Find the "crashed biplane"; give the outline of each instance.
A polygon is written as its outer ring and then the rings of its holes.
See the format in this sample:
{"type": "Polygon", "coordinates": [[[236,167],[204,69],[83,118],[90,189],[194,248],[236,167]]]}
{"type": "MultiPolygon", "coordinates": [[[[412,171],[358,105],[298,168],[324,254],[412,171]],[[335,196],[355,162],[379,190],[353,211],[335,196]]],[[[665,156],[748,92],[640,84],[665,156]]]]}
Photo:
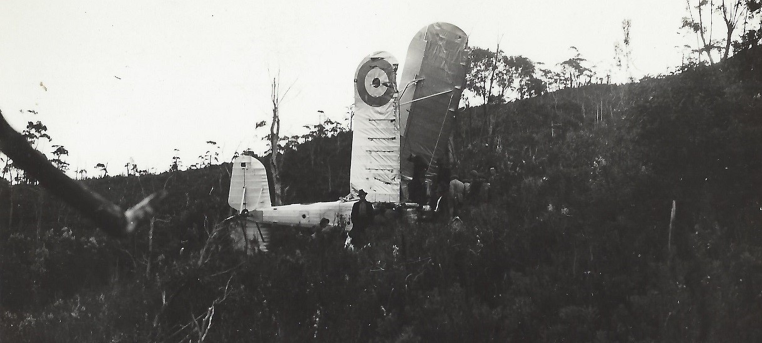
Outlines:
{"type": "Polygon", "coordinates": [[[357,68],[355,76],[355,108],[352,120],[353,134],[350,175],[350,195],[333,202],[271,206],[268,180],[265,168],[257,159],[249,156],[240,156],[234,160],[228,201],[230,206],[245,215],[246,241],[254,239],[260,242],[260,248],[266,249],[270,226],[317,227],[324,218],[332,225],[351,229],[350,215],[353,204],[358,200],[357,192],[362,189],[367,192],[367,200],[377,207],[417,207],[408,200],[407,184],[413,178],[414,166],[407,156],[421,156],[427,165],[426,180],[431,181],[438,160],[446,154],[467,71],[467,34],[456,26],[446,23],[435,23],[422,28],[410,43],[400,82],[397,82],[398,61],[390,54],[382,51],[366,56],[357,68]]]}

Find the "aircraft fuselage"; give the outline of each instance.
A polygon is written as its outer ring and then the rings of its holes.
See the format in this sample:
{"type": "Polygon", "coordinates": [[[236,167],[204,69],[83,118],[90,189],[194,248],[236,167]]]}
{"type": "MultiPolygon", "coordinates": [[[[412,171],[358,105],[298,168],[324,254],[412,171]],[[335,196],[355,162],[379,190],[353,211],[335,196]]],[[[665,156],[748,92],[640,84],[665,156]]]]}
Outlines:
{"type": "Polygon", "coordinates": [[[308,204],[297,204],[267,207],[254,210],[249,212],[250,218],[260,224],[299,227],[315,227],[319,225],[321,220],[324,218],[329,220],[328,226],[337,226],[351,228],[350,217],[353,204],[357,201],[336,201],[334,202],[324,202],[308,204]]]}

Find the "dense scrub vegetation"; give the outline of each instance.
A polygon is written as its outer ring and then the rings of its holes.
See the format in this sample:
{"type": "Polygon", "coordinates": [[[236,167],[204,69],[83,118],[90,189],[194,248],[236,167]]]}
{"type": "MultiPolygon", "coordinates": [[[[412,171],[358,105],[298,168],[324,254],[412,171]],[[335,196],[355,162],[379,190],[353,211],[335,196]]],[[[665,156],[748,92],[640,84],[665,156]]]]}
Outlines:
{"type": "MultiPolygon", "coordinates": [[[[269,253],[246,254],[233,248],[227,231],[239,229],[227,206],[228,164],[153,175],[119,176],[85,180],[89,187],[121,205],[130,205],[157,189],[166,188],[172,195],[154,222],[127,239],[107,238],[63,204],[33,185],[0,185],[0,339],[15,342],[64,341],[95,342],[162,341],[553,341],[644,342],[665,341],[746,342],[762,340],[762,235],[758,229],[762,218],[762,97],[762,52],[757,48],[713,67],[689,66],[675,75],[646,79],[625,86],[597,85],[566,89],[494,107],[496,122],[485,121],[480,108],[460,112],[454,147],[460,176],[495,165],[499,173],[492,186],[496,194],[489,204],[468,204],[458,223],[408,223],[387,212],[369,232],[372,245],[358,252],[345,251],[339,234],[314,238],[289,230],[276,232],[269,253]]],[[[326,200],[330,192],[345,193],[350,138],[345,132],[287,151],[284,160],[284,184],[295,189],[286,193],[290,202],[326,200]]]]}

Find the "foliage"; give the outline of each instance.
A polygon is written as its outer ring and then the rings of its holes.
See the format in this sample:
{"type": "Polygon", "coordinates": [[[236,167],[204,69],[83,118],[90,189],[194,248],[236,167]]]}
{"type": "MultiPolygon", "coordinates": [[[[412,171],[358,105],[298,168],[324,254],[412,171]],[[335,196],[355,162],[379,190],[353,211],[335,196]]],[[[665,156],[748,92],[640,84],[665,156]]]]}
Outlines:
{"type": "Polygon", "coordinates": [[[562,67],[561,74],[569,76],[565,79],[567,87],[573,87],[582,85],[586,83],[590,85],[593,75],[592,70],[584,65],[586,61],[581,55],[576,47],[573,46],[569,48],[574,51],[574,56],[558,64],[562,67]],[[583,81],[583,77],[587,77],[588,81],[583,81]]]}
{"type": "Polygon", "coordinates": [[[69,169],[69,163],[65,161],[62,157],[69,154],[68,150],[62,145],[53,145],[54,151],[51,152],[55,157],[49,161],[60,170],[65,171],[69,169]]]}
{"type": "Polygon", "coordinates": [[[520,55],[514,56],[505,56],[498,46],[497,52],[477,47],[470,50],[469,55],[471,67],[466,79],[466,87],[473,95],[481,98],[481,104],[498,104],[506,102],[509,98],[518,98],[523,99],[530,96],[535,96],[543,94],[545,90],[544,82],[536,76],[537,72],[534,62],[526,57],[520,55]],[[512,96],[515,91],[516,96],[512,96]]]}
{"type": "Polygon", "coordinates": [[[49,142],[51,139],[47,132],[47,126],[43,125],[40,121],[34,122],[28,121],[26,128],[22,132],[22,136],[26,138],[32,146],[37,147],[37,144],[40,139],[47,139],[49,142]]]}
{"type": "MultiPolygon", "coordinates": [[[[227,206],[228,164],[155,175],[115,176],[85,180],[89,187],[121,205],[133,204],[148,193],[165,187],[172,194],[152,225],[123,240],[106,237],[64,205],[35,186],[0,184],[0,220],[2,229],[0,233],[0,339],[15,342],[60,341],[317,341],[338,342],[521,341],[660,342],[664,341],[751,342],[762,340],[762,308],[757,300],[762,279],[762,237],[759,233],[762,137],[762,83],[761,50],[748,50],[712,67],[690,66],[676,74],[625,85],[593,85],[566,89],[496,107],[494,143],[468,139],[481,130],[484,118],[465,109],[457,119],[463,127],[453,145],[460,162],[453,174],[496,167],[490,203],[469,203],[454,222],[409,221],[390,209],[382,214],[368,232],[371,245],[356,252],[343,249],[344,233],[336,231],[310,236],[293,229],[274,230],[268,253],[250,254],[235,250],[227,232],[240,229],[227,206]],[[674,223],[669,224],[672,200],[677,204],[674,223]],[[12,188],[14,202],[4,195],[12,188]]],[[[284,185],[311,189],[292,193],[293,201],[320,200],[327,184],[346,185],[333,167],[348,168],[350,135],[331,123],[317,127],[284,149],[284,185]]]]}
{"type": "Polygon", "coordinates": [[[108,176],[107,164],[99,163],[98,163],[93,167],[101,170],[103,173],[100,177],[104,177],[108,176]]]}
{"type": "MultiPolygon", "coordinates": [[[[21,135],[26,139],[28,143],[36,149],[39,147],[40,140],[45,139],[49,142],[53,141],[47,131],[47,126],[38,121],[34,122],[28,121],[24,130],[22,130],[21,135]]],[[[12,183],[33,183],[36,181],[29,178],[13,161],[6,157],[2,159],[5,163],[2,170],[2,178],[7,178],[12,183]]],[[[60,168],[68,166],[68,163],[64,162],[60,159],[60,155],[65,155],[69,153],[62,147],[53,145],[54,148],[59,147],[52,153],[57,154],[54,162],[60,168]]],[[[28,113],[37,114],[37,112],[33,110],[27,110],[28,113]]]]}
{"type": "MultiPolygon", "coordinates": [[[[495,125],[496,111],[489,109],[494,105],[504,104],[515,92],[515,98],[523,99],[530,96],[536,96],[544,93],[547,89],[546,83],[536,76],[537,72],[534,62],[523,56],[505,56],[498,46],[495,53],[488,49],[474,48],[469,51],[470,70],[466,77],[466,88],[471,95],[481,99],[481,109],[485,118],[482,135],[492,138],[495,125]]],[[[465,94],[467,104],[469,104],[468,99],[469,95],[465,94]]]]}
{"type": "Polygon", "coordinates": [[[334,201],[349,193],[349,175],[352,137],[350,133],[338,123],[328,119],[323,123],[308,127],[309,132],[291,141],[284,153],[284,157],[282,177],[286,185],[284,197],[287,203],[330,201],[334,201]]]}
{"type": "Polygon", "coordinates": [[[172,158],[172,163],[170,164],[169,171],[171,172],[175,172],[179,171],[182,167],[182,161],[180,157],[179,156],[179,149],[175,148],[174,150],[174,154],[172,158]]]}
{"type": "Polygon", "coordinates": [[[761,6],[759,0],[731,0],[718,2],[703,0],[692,1],[686,0],[686,8],[689,16],[683,18],[681,28],[696,35],[696,44],[692,51],[697,53],[697,59],[691,59],[700,63],[702,53],[710,64],[715,64],[716,57],[720,57],[721,61],[727,60],[731,55],[731,51],[736,52],[756,47],[761,38],[760,31],[762,25],[761,6]],[[715,29],[714,21],[723,23],[724,27],[715,29]],[[720,37],[715,37],[715,32],[719,33],[720,37]],[[742,30],[738,32],[739,26],[742,30]]]}

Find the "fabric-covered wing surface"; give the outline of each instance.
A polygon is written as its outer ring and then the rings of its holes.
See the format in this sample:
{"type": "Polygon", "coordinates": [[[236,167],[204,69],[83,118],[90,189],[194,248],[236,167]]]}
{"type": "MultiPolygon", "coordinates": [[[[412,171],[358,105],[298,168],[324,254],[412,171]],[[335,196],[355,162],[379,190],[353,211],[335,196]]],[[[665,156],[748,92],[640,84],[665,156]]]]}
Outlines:
{"type": "Polygon", "coordinates": [[[411,154],[421,156],[430,164],[429,173],[435,169],[435,161],[444,155],[464,85],[467,71],[467,34],[456,26],[448,23],[434,23],[424,28],[417,33],[410,44],[407,57],[400,84],[400,89],[403,93],[400,100],[401,142],[401,169],[403,179],[408,180],[413,176],[413,163],[407,160],[411,154]]]}

